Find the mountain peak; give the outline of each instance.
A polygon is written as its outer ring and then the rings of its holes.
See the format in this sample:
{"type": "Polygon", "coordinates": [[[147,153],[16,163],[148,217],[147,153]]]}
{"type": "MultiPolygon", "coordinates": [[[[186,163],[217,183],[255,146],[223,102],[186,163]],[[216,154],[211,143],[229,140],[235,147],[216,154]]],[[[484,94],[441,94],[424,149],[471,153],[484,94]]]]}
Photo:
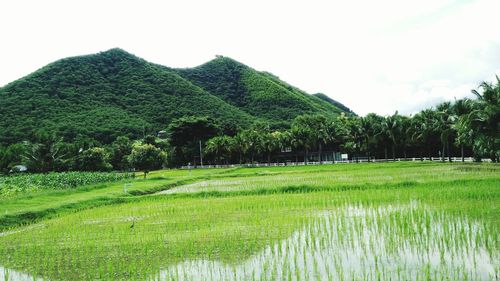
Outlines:
{"type": "Polygon", "coordinates": [[[271,74],[258,71],[229,57],[217,56],[212,60],[195,68],[175,69],[148,62],[120,48],[113,48],[102,52],[80,56],[65,58],[50,64],[0,89],[0,131],[10,134],[0,134],[0,143],[11,144],[31,137],[32,133],[42,129],[57,132],[67,139],[73,139],[79,136],[92,137],[99,136],[98,140],[103,143],[111,143],[116,136],[125,134],[132,137],[140,136],[145,128],[151,132],[159,131],[176,118],[188,115],[207,116],[214,118],[224,128],[233,132],[240,128],[244,128],[256,121],[267,121],[275,128],[287,127],[297,115],[311,113],[319,113],[331,116],[339,114],[342,110],[332,104],[290,85],[271,74]]]}
{"type": "Polygon", "coordinates": [[[246,67],[246,65],[232,58],[226,56],[220,55],[216,55],[215,58],[201,65],[202,66],[204,66],[214,64],[224,64],[234,66],[242,66],[246,67]]]}
{"type": "Polygon", "coordinates": [[[113,48],[108,50],[95,54],[96,56],[107,57],[127,58],[129,58],[135,60],[143,60],[133,54],[126,51],[120,48],[113,48]]]}
{"type": "Polygon", "coordinates": [[[128,52],[123,49],[116,47],[115,47],[99,53],[100,54],[117,54],[126,55],[130,55],[134,56],[132,54],[128,52]]]}

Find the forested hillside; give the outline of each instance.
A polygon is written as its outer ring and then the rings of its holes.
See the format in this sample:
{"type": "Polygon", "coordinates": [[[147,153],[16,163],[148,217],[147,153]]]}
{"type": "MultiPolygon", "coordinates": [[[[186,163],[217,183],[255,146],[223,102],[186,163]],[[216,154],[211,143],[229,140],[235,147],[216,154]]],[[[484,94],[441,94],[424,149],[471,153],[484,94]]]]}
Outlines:
{"type": "Polygon", "coordinates": [[[347,113],[349,113],[355,115],[356,115],[352,110],[343,104],[337,101],[322,93],[315,93],[317,94],[313,94],[313,96],[318,98],[329,103],[334,106],[347,113]]]}
{"type": "Polygon", "coordinates": [[[231,104],[240,108],[244,111],[253,116],[264,119],[272,124],[288,124],[294,118],[299,115],[311,113],[321,113],[327,116],[334,116],[340,114],[343,110],[331,103],[318,98],[288,84],[272,74],[265,72],[260,72],[253,69],[230,58],[220,56],[209,62],[194,68],[179,69],[175,69],[179,74],[204,89],[231,104]]]}
{"type": "Polygon", "coordinates": [[[211,118],[227,133],[233,133],[240,129],[248,127],[256,121],[268,121],[276,127],[287,127],[295,116],[306,113],[324,113],[331,116],[341,111],[337,108],[321,101],[282,82],[268,74],[258,72],[229,58],[218,58],[200,67],[191,69],[175,70],[148,62],[120,49],[112,49],[102,53],[63,59],[48,65],[25,77],[11,83],[0,89],[0,143],[7,144],[32,139],[37,132],[44,131],[54,133],[68,141],[80,138],[92,139],[102,143],[111,143],[118,136],[141,137],[145,134],[153,134],[167,127],[174,119],[186,116],[203,116],[211,118]]]}

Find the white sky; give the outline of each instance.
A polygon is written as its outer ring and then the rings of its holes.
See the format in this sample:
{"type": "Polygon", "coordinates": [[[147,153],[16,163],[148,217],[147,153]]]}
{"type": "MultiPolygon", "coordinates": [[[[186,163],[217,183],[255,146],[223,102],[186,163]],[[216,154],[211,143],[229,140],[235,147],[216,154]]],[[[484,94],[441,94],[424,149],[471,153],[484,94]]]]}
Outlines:
{"type": "Polygon", "coordinates": [[[238,0],[186,1],[33,1],[0,1],[0,86],[24,76],[49,63],[64,57],[93,53],[119,47],[149,61],[173,67],[191,67],[204,63],[218,54],[231,57],[259,70],[271,71],[285,81],[310,93],[322,92],[343,103],[361,115],[371,112],[390,114],[397,110],[402,113],[412,113],[442,101],[465,96],[483,80],[493,81],[495,74],[500,75],[500,0],[455,1],[449,0],[404,0],[304,1],[238,0]]]}

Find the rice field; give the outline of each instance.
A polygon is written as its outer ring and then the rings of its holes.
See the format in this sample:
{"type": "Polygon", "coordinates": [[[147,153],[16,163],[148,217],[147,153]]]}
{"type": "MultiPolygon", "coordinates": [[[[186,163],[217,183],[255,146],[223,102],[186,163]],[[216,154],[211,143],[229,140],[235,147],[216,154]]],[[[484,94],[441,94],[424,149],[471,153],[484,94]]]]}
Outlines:
{"type": "Polygon", "coordinates": [[[44,190],[55,190],[75,188],[81,186],[122,180],[134,177],[134,173],[116,173],[94,172],[62,172],[60,173],[36,174],[16,174],[9,176],[0,176],[0,197],[9,197],[17,195],[21,193],[31,193],[44,190]]]}
{"type": "Polygon", "coordinates": [[[500,166],[484,164],[412,163],[381,163],[288,167],[223,169],[217,170],[168,170],[152,173],[150,180],[134,179],[133,184],[157,184],[156,193],[121,194],[119,202],[68,212],[32,223],[7,229],[0,233],[0,280],[387,280],[498,280],[500,273],[500,209],[500,166]],[[164,183],[178,181],[173,186],[164,183]]]}

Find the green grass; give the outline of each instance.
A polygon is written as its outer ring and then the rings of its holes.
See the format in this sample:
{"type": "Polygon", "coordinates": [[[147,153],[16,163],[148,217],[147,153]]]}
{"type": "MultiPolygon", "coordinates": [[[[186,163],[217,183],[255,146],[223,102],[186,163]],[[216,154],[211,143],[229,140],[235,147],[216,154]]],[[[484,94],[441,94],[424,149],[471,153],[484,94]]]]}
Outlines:
{"type": "Polygon", "coordinates": [[[135,175],[132,173],[116,173],[94,172],[63,172],[59,173],[35,174],[16,174],[5,176],[0,176],[0,198],[6,198],[25,193],[34,193],[38,191],[70,189],[75,188],[79,186],[117,181],[125,179],[131,178],[135,175]]]}
{"type": "Polygon", "coordinates": [[[9,207],[12,212],[23,212],[22,201],[35,210],[54,209],[54,214],[27,226],[11,228],[0,237],[0,266],[35,276],[57,280],[133,279],[190,280],[295,280],[340,279],[371,280],[404,279],[493,280],[500,271],[499,253],[500,209],[500,170],[498,165],[473,165],[430,163],[390,163],[386,164],[331,165],[302,167],[252,168],[191,171],[173,170],[154,172],[148,180],[135,179],[131,188],[138,193],[124,195],[122,183],[91,188],[87,187],[58,195],[47,193],[38,198],[26,198],[9,207]],[[69,212],[63,210],[71,199],[89,203],[69,212]],[[94,204],[103,193],[111,199],[103,205],[94,204]],[[152,193],[166,189],[173,194],[152,193]]]}
{"type": "Polygon", "coordinates": [[[71,189],[53,190],[55,189],[42,189],[36,192],[26,193],[26,192],[5,198],[0,197],[0,230],[5,230],[17,226],[31,223],[38,220],[55,216],[61,214],[118,202],[122,202],[124,198],[152,193],[170,188],[174,186],[200,179],[207,179],[212,174],[216,175],[219,171],[201,170],[192,171],[191,174],[187,171],[181,170],[164,170],[150,173],[149,177],[145,180],[139,172],[134,179],[127,179],[112,183],[90,185],[86,185],[71,189]],[[123,185],[127,185],[126,189],[126,193],[123,185]]]}

